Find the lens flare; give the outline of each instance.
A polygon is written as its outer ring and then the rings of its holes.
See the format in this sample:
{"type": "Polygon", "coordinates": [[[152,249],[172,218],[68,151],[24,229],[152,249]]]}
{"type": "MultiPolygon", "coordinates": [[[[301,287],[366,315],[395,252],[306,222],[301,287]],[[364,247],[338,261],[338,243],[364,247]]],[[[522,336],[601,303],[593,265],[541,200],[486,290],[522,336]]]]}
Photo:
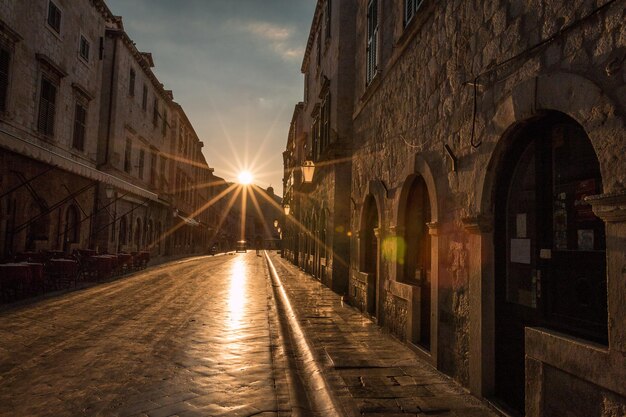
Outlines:
{"type": "Polygon", "coordinates": [[[240,184],[245,185],[251,184],[253,180],[254,179],[252,174],[248,171],[243,171],[238,174],[238,180],[240,184]]]}

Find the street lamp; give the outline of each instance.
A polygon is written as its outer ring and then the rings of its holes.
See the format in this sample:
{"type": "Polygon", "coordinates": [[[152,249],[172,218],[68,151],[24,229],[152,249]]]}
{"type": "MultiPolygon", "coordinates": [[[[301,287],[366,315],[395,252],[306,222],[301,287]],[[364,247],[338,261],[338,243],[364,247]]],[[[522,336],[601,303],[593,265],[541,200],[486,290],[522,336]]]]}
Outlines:
{"type": "Polygon", "coordinates": [[[310,183],[312,182],[315,169],[315,165],[313,161],[309,160],[308,160],[306,161],[305,161],[301,168],[302,169],[303,177],[303,181],[306,183],[310,183]]]}
{"type": "Polygon", "coordinates": [[[109,199],[113,198],[115,189],[112,186],[108,185],[106,186],[105,187],[105,192],[107,199],[109,199]]]}
{"type": "Polygon", "coordinates": [[[290,206],[289,204],[285,204],[283,208],[284,210],[285,215],[288,216],[289,216],[290,210],[290,206]]]}

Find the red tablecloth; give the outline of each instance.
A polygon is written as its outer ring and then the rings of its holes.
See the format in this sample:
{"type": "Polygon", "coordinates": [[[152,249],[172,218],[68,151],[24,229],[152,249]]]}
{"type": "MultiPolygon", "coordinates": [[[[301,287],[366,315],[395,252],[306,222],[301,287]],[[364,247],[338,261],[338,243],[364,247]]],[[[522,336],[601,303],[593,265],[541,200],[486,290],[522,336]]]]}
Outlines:
{"type": "Polygon", "coordinates": [[[78,262],[74,260],[66,259],[51,259],[48,264],[48,273],[61,274],[69,276],[76,275],[78,271],[78,262]]]}
{"type": "Polygon", "coordinates": [[[0,264],[0,290],[3,292],[10,290],[19,291],[23,292],[31,288],[33,279],[31,269],[26,263],[10,263],[8,264],[0,264]]]}

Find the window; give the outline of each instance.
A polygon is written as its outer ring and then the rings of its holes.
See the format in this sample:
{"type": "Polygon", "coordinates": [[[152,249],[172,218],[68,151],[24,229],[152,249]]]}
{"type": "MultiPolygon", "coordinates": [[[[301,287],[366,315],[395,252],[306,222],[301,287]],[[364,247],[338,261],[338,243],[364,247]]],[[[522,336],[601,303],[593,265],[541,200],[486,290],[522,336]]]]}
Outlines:
{"type": "Polygon", "coordinates": [[[325,19],[325,35],[327,41],[331,36],[331,0],[327,0],[326,2],[325,19]]]}
{"type": "Polygon", "coordinates": [[[327,93],[324,99],[321,110],[321,114],[320,139],[320,152],[326,149],[330,142],[330,93],[327,93]]]}
{"type": "Polygon", "coordinates": [[[150,184],[151,186],[155,186],[156,182],[156,172],[157,156],[155,152],[151,152],[150,172],[150,184]]]}
{"type": "Polygon", "coordinates": [[[319,142],[320,130],[320,121],[318,116],[315,116],[312,126],[311,135],[311,147],[312,145],[311,153],[311,157],[313,161],[317,161],[319,153],[319,146],[320,140],[319,142]]]}
{"type": "Polygon", "coordinates": [[[134,69],[131,68],[130,70],[129,79],[129,89],[128,93],[130,96],[134,96],[135,92],[135,83],[136,75],[134,69]]]}
{"type": "Polygon", "coordinates": [[[60,33],[61,21],[61,12],[59,8],[51,1],[49,1],[48,10],[48,16],[47,21],[48,25],[58,33],[60,33]]]}
{"type": "Polygon", "coordinates": [[[131,164],[132,146],[131,139],[127,137],[126,141],[125,152],[124,167],[124,171],[128,173],[132,172],[131,171],[131,164]]]}
{"type": "Polygon", "coordinates": [[[366,60],[367,58],[366,67],[366,85],[370,83],[376,74],[378,62],[377,50],[378,38],[378,9],[377,0],[369,0],[367,12],[367,47],[366,60]]]}
{"type": "Polygon", "coordinates": [[[309,76],[308,71],[306,74],[305,72],[304,83],[304,102],[306,103],[308,102],[309,88],[309,76]]]}
{"type": "Polygon", "coordinates": [[[139,179],[143,179],[144,175],[144,165],[145,155],[145,151],[142,149],[139,154],[138,169],[138,175],[139,179]]]}
{"type": "Polygon", "coordinates": [[[166,164],[166,160],[164,156],[160,156],[160,160],[159,171],[160,171],[159,178],[159,186],[161,191],[165,191],[165,176],[166,164]]]}
{"type": "Polygon", "coordinates": [[[80,38],[79,47],[79,53],[80,57],[84,59],[85,61],[89,61],[89,57],[90,45],[89,41],[83,36],[81,34],[80,38]]]}
{"type": "Polygon", "coordinates": [[[321,37],[321,28],[318,32],[317,37],[317,66],[319,67],[321,63],[322,49],[322,45],[321,47],[322,42],[321,37]]]}
{"type": "Polygon", "coordinates": [[[164,137],[166,135],[167,125],[167,112],[164,108],[163,114],[162,125],[162,133],[164,137]]]}
{"type": "Polygon", "coordinates": [[[44,77],[42,77],[39,106],[38,127],[38,131],[48,136],[54,136],[55,107],[57,88],[52,82],[44,77]]]}
{"type": "Polygon", "coordinates": [[[8,89],[9,79],[9,73],[10,55],[9,51],[5,49],[0,47],[0,112],[5,111],[6,109],[6,105],[8,89]]]}
{"type": "Polygon", "coordinates": [[[146,85],[144,83],[143,87],[142,98],[142,110],[145,111],[147,110],[147,104],[148,90],[146,85]]]}
{"type": "Polygon", "coordinates": [[[76,149],[82,151],[84,150],[84,146],[86,127],[86,107],[81,103],[77,102],[75,105],[75,115],[74,126],[73,141],[72,146],[76,149]]]}
{"type": "Polygon", "coordinates": [[[405,17],[404,22],[405,26],[408,25],[414,16],[416,12],[423,2],[423,0],[404,0],[405,5],[405,9],[404,13],[405,17]]]}
{"type": "Polygon", "coordinates": [[[155,127],[157,126],[158,122],[158,115],[159,117],[158,110],[158,99],[155,97],[153,105],[153,118],[152,122],[155,127]]]}

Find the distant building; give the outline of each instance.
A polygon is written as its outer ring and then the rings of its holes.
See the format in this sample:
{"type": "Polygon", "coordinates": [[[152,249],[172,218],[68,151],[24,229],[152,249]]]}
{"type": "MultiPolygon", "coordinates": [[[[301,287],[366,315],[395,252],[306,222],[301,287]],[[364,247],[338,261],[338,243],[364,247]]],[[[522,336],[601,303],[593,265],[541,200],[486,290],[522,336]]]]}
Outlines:
{"type": "Polygon", "coordinates": [[[149,249],[154,256],[165,254],[165,245],[160,237],[168,227],[171,215],[167,193],[170,186],[167,179],[171,136],[168,111],[172,101],[172,94],[165,90],[151,70],[154,65],[151,53],[140,52],[124,30],[121,18],[114,18],[106,30],[103,44],[104,68],[103,84],[100,92],[102,99],[98,155],[99,169],[121,179],[127,184],[125,188],[99,187],[98,204],[102,206],[109,205],[107,210],[99,211],[98,219],[98,248],[113,252],[149,249]]]}
{"type": "Polygon", "coordinates": [[[348,290],[349,250],[349,236],[351,169],[350,155],[352,134],[350,117],[353,109],[352,93],[354,88],[355,17],[356,9],[354,1],[336,1],[318,2],[315,12],[301,69],[304,76],[304,101],[296,107],[285,160],[288,164],[285,169],[285,203],[291,206],[296,222],[287,228],[288,256],[295,256],[297,264],[339,293],[346,294],[348,290]],[[297,165],[311,160],[316,167],[312,183],[303,183],[301,177],[297,178],[297,165]]]}

